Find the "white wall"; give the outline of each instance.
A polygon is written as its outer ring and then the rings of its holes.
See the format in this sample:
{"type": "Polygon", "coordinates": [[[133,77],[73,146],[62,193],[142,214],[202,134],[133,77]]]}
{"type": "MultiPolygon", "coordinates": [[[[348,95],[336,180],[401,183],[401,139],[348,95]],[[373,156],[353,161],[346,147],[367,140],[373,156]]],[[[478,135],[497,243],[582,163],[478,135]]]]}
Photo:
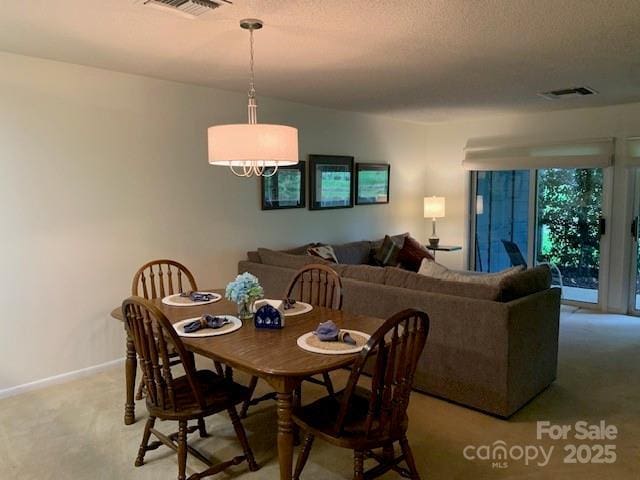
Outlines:
{"type": "MultiPolygon", "coordinates": [[[[632,207],[629,195],[632,189],[630,172],[622,165],[624,153],[624,137],[640,135],[640,103],[599,108],[567,110],[548,113],[498,117],[482,120],[453,122],[428,126],[426,160],[432,167],[425,179],[427,195],[444,195],[447,199],[447,217],[439,222],[439,235],[444,243],[458,243],[467,245],[468,201],[469,176],[461,167],[464,146],[469,138],[482,137],[515,137],[572,139],[606,137],[616,137],[616,163],[614,170],[613,200],[608,216],[608,225],[610,249],[610,280],[608,286],[608,301],[604,306],[608,311],[627,312],[627,284],[631,252],[627,241],[632,207]]],[[[462,268],[465,263],[468,248],[463,253],[440,255],[452,267],[462,268]]]]}
{"type": "Polygon", "coordinates": [[[368,238],[409,230],[424,234],[421,207],[426,172],[424,126],[260,98],[261,121],[288,123],[299,127],[301,159],[312,153],[355,155],[356,161],[391,162],[391,204],[321,212],[298,210],[261,212],[257,179],[237,179],[228,170],[207,165],[206,129],[209,125],[245,121],[246,104],[245,95],[8,54],[0,54],[0,243],[3,260],[0,287],[2,311],[0,342],[0,391],[16,385],[106,362],[124,355],[123,327],[108,315],[129,293],[131,277],[141,263],[157,257],[176,258],[192,268],[202,287],[223,287],[235,274],[237,261],[256,246],[287,247],[314,240],[336,242],[368,238]]]}

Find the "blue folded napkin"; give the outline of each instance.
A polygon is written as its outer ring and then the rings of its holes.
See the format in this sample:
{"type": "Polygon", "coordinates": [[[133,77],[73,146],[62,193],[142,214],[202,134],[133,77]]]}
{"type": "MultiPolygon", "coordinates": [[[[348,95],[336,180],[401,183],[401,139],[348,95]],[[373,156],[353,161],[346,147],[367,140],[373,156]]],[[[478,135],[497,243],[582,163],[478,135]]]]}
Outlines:
{"type": "Polygon", "coordinates": [[[193,302],[201,302],[210,301],[214,298],[213,294],[208,292],[188,291],[189,292],[184,292],[179,295],[182,297],[186,297],[190,298],[193,302]]]}
{"type": "Polygon", "coordinates": [[[214,329],[218,329],[225,325],[232,323],[227,318],[223,318],[214,316],[209,314],[204,314],[200,319],[187,323],[183,325],[183,329],[185,333],[193,333],[201,329],[208,328],[214,329]]]}
{"type": "Polygon", "coordinates": [[[353,345],[357,344],[355,340],[351,336],[348,332],[341,331],[338,327],[333,321],[330,320],[319,324],[314,334],[317,336],[320,341],[336,341],[346,343],[353,345]]]}

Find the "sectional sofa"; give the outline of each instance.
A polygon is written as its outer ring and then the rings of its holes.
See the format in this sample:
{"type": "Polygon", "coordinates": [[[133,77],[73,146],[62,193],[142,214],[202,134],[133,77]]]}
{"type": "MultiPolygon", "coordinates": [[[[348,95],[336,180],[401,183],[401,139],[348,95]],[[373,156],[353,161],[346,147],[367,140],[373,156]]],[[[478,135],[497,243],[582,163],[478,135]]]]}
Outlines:
{"type": "MultiPolygon", "coordinates": [[[[420,361],[415,381],[417,390],[501,417],[509,417],[531,400],[555,380],[557,367],[560,290],[550,287],[551,277],[546,265],[507,276],[498,282],[474,283],[441,280],[393,267],[369,266],[372,251],[380,242],[363,241],[333,246],[339,262],[329,264],[343,277],[344,295],[343,309],[350,312],[385,318],[400,310],[411,307],[421,308],[430,315],[431,327],[425,351],[420,361]]],[[[238,272],[250,272],[259,278],[268,297],[281,297],[295,271],[309,263],[329,263],[306,254],[307,245],[288,251],[261,249],[248,253],[248,258],[238,263],[238,272]]]]}

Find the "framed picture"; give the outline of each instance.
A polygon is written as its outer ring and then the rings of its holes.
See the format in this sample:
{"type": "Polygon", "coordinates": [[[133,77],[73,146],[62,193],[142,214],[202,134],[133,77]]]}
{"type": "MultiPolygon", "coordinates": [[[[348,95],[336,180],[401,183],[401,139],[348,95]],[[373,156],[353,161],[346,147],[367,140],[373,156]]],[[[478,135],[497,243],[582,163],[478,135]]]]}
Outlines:
{"type": "Polygon", "coordinates": [[[356,205],[382,204],[390,203],[389,202],[390,165],[386,164],[364,163],[356,163],[356,205]]]}
{"type": "Polygon", "coordinates": [[[305,186],[306,163],[301,161],[297,164],[292,166],[280,167],[274,175],[269,177],[261,176],[261,188],[262,210],[286,209],[295,208],[304,208],[306,203],[305,186]]]}
{"type": "Polygon", "coordinates": [[[310,210],[346,208],[352,208],[354,195],[353,180],[354,158],[349,156],[310,155],[309,160],[310,210]]]}

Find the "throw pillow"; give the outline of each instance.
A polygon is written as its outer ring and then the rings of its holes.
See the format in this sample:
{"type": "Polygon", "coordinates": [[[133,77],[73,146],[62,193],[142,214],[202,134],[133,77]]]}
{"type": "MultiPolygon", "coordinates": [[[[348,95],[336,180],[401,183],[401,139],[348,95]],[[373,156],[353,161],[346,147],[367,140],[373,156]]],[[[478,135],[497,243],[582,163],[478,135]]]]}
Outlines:
{"type": "Polygon", "coordinates": [[[367,241],[358,241],[339,245],[333,245],[334,252],[340,264],[349,264],[353,265],[366,264],[369,262],[371,250],[371,242],[367,241]]]}
{"type": "Polygon", "coordinates": [[[420,269],[421,264],[424,259],[434,260],[433,255],[423,246],[417,240],[410,236],[405,238],[402,248],[398,254],[397,260],[401,265],[405,269],[416,272],[420,269]]]}
{"type": "Polygon", "coordinates": [[[321,245],[322,244],[315,242],[311,242],[313,243],[308,243],[294,248],[283,250],[282,251],[282,252],[294,255],[306,255],[309,248],[321,245]]]}
{"type": "Polygon", "coordinates": [[[318,257],[333,263],[338,263],[337,258],[333,249],[330,245],[319,245],[317,246],[310,247],[307,249],[307,253],[312,256],[318,257]]]}
{"type": "Polygon", "coordinates": [[[518,266],[509,268],[500,272],[486,274],[475,272],[468,272],[468,273],[450,270],[446,267],[434,261],[424,259],[418,272],[419,274],[444,280],[468,283],[474,283],[494,286],[498,286],[505,278],[515,274],[523,270],[524,266],[518,266]]]}
{"type": "Polygon", "coordinates": [[[376,249],[373,258],[376,265],[381,266],[397,266],[398,263],[397,258],[401,248],[390,236],[386,235],[380,247],[376,249]]]}
{"type": "MultiPolygon", "coordinates": [[[[385,235],[385,239],[388,236],[401,247],[403,245],[404,239],[410,235],[409,231],[401,234],[395,235],[385,235]]],[[[374,251],[379,249],[382,245],[384,241],[384,238],[381,239],[373,241],[371,246],[374,251]]]]}

